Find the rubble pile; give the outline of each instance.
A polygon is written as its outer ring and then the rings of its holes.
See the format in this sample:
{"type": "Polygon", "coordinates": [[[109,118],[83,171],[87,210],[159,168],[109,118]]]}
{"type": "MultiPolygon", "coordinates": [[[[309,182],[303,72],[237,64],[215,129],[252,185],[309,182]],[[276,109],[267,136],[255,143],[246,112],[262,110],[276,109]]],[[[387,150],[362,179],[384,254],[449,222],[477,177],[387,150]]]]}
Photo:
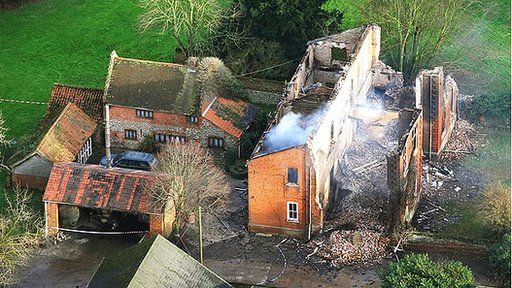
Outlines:
{"type": "Polygon", "coordinates": [[[478,133],[470,123],[463,119],[459,119],[456,124],[448,142],[445,148],[444,157],[455,159],[461,158],[469,154],[473,154],[477,148],[477,144],[475,140],[478,133]]]}
{"type": "Polygon", "coordinates": [[[394,110],[398,110],[404,108],[414,108],[415,104],[415,94],[414,87],[410,86],[397,86],[392,88],[385,91],[385,104],[388,109],[394,110]]]}
{"type": "Polygon", "coordinates": [[[331,233],[328,240],[317,244],[320,247],[318,255],[330,261],[333,266],[338,267],[345,265],[361,265],[365,266],[375,263],[388,256],[388,247],[390,242],[389,238],[383,237],[381,233],[364,230],[359,230],[357,231],[335,231],[331,233]]]}

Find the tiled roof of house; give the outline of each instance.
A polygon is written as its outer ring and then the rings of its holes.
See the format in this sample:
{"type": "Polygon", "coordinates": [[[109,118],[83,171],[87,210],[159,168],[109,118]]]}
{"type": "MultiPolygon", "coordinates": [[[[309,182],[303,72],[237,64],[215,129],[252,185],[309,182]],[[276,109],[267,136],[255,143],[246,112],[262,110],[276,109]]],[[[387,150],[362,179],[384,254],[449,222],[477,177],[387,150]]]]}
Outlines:
{"type": "Polygon", "coordinates": [[[73,161],[88,138],[92,136],[97,126],[96,122],[73,103],[68,103],[54,122],[40,142],[37,148],[37,151],[48,160],[52,162],[56,162],[73,161]]]}
{"type": "Polygon", "coordinates": [[[124,58],[119,57],[113,52],[111,58],[111,65],[106,83],[107,88],[106,97],[107,104],[130,107],[141,108],[160,111],[166,111],[181,114],[194,114],[198,112],[199,101],[198,94],[196,90],[195,72],[183,65],[176,64],[124,58]]]}
{"type": "Polygon", "coordinates": [[[103,90],[90,88],[76,87],[60,84],[54,84],[47,108],[46,115],[58,115],[68,103],[73,103],[75,104],[98,123],[103,122],[103,90]]]}
{"type": "Polygon", "coordinates": [[[149,191],[154,182],[154,174],[150,172],[118,168],[107,168],[97,165],[92,165],[70,162],[54,164],[48,182],[45,192],[43,196],[43,201],[67,204],[83,207],[107,209],[137,213],[161,214],[163,205],[153,202],[149,191]]]}
{"type": "Polygon", "coordinates": [[[226,288],[233,287],[217,275],[159,234],[125,250],[104,258],[87,287],[93,288],[98,287],[138,287],[142,288],[163,287],[211,287],[226,288]]]}
{"type": "Polygon", "coordinates": [[[217,97],[213,101],[205,110],[203,113],[203,117],[207,120],[227,133],[235,137],[240,138],[245,131],[250,125],[256,116],[258,109],[253,105],[239,99],[230,99],[221,97],[217,97]]]}

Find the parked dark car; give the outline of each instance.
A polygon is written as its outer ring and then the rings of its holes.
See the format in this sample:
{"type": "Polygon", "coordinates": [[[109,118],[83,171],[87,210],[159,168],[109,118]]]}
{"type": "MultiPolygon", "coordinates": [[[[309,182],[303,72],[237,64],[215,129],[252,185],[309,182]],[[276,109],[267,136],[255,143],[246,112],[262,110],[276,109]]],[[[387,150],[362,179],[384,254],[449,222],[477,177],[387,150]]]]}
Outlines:
{"type": "MultiPolygon", "coordinates": [[[[133,151],[126,151],[119,154],[112,154],[111,159],[111,166],[114,167],[151,171],[154,167],[156,163],[156,158],[152,154],[143,152],[133,151]]],[[[106,155],[101,159],[100,164],[105,167],[107,163],[106,159],[106,155]]]]}

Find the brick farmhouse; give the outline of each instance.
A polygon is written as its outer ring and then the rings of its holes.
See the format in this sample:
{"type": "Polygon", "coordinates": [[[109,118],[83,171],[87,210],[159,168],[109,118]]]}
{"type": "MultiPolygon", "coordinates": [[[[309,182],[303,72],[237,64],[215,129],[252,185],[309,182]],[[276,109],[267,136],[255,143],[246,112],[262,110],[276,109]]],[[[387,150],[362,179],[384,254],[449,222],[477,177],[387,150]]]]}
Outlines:
{"type": "Polygon", "coordinates": [[[199,72],[196,67],[176,64],[124,58],[118,56],[114,50],[112,54],[105,89],[105,101],[108,106],[111,140],[113,148],[137,149],[145,137],[150,137],[157,142],[170,142],[177,143],[196,142],[220,152],[230,149],[239,153],[240,145],[240,139],[255,117],[257,110],[254,106],[241,99],[224,97],[220,95],[210,95],[206,96],[202,93],[198,82],[199,72]]]}

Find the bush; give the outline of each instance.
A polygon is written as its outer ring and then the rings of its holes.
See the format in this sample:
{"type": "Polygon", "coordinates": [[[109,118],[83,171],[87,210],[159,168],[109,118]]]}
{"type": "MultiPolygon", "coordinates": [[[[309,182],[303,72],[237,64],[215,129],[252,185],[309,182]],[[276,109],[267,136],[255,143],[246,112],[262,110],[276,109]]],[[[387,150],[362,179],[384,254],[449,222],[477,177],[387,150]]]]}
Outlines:
{"type": "Polygon", "coordinates": [[[481,201],[479,205],[479,214],[482,220],[494,230],[500,234],[510,231],[510,223],[511,203],[510,187],[497,183],[489,186],[485,189],[481,196],[481,201]]]}
{"type": "Polygon", "coordinates": [[[511,247],[510,249],[511,242],[511,237],[510,233],[506,233],[503,237],[501,241],[495,244],[490,247],[489,259],[490,265],[496,272],[501,278],[509,282],[510,282],[511,270],[511,247]]]}
{"type": "Polygon", "coordinates": [[[380,276],[382,283],[381,287],[390,288],[427,287],[455,287],[467,287],[473,283],[473,275],[470,269],[457,261],[451,261],[444,263],[433,262],[426,254],[411,254],[406,256],[400,262],[393,262],[388,265],[380,276]]]}
{"type": "Polygon", "coordinates": [[[228,171],[231,176],[235,179],[239,179],[239,180],[248,178],[247,177],[247,168],[245,162],[245,161],[237,159],[233,165],[229,166],[228,171]]]}
{"type": "Polygon", "coordinates": [[[148,153],[157,153],[160,149],[161,148],[159,144],[154,139],[152,135],[148,135],[144,137],[144,138],[141,142],[138,147],[138,150],[148,153]]]}
{"type": "Polygon", "coordinates": [[[505,91],[507,92],[489,94],[487,95],[481,95],[475,98],[474,101],[472,111],[472,116],[475,117],[484,116],[494,120],[504,120],[509,121],[511,114],[510,115],[511,106],[510,95],[510,91],[505,91]]]}

